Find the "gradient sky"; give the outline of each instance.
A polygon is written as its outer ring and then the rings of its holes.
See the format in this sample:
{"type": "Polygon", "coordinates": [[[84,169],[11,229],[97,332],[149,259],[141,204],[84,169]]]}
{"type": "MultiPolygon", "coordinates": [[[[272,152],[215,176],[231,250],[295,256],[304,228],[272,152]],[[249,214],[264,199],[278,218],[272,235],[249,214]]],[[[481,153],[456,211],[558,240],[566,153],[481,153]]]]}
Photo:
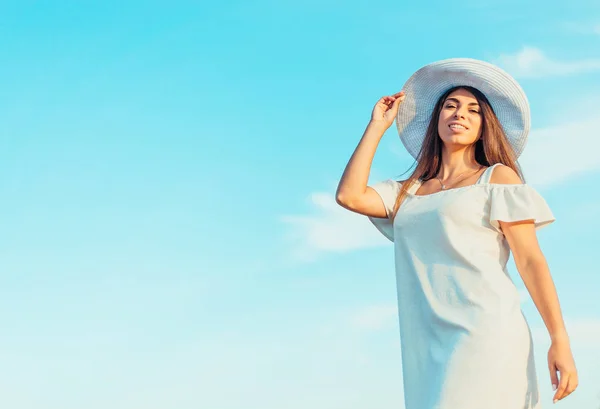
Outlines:
{"type": "MultiPolygon", "coordinates": [[[[0,1],[0,227],[0,366],[0,407],[14,409],[354,409],[403,408],[402,381],[392,246],[365,218],[335,205],[334,194],[339,178],[369,119],[374,104],[382,95],[396,93],[415,70],[430,62],[451,57],[478,58],[501,65],[520,81],[531,102],[533,131],[521,161],[527,181],[543,195],[558,220],[538,234],[556,283],[580,376],[579,390],[556,406],[575,409],[600,407],[600,272],[597,266],[600,196],[600,130],[600,4],[596,0],[554,1],[373,2],[324,0],[187,2],[183,1],[0,1]]],[[[546,362],[549,336],[512,263],[510,272],[523,296],[523,309],[535,336],[536,362],[544,407],[551,407],[552,390],[546,362]]],[[[372,167],[371,182],[401,175],[413,164],[392,127],[383,137],[372,167]]]]}

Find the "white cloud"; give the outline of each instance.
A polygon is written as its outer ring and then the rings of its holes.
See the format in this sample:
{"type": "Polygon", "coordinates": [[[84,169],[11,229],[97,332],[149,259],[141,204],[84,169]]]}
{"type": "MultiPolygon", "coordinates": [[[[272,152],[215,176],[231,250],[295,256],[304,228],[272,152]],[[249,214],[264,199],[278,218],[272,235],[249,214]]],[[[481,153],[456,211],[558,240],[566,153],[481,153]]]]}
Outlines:
{"type": "Polygon", "coordinates": [[[310,202],[313,208],[311,214],[305,215],[284,215],[279,219],[289,226],[288,237],[293,247],[293,255],[298,259],[307,261],[312,260],[323,252],[344,252],[364,248],[389,245],[389,241],[377,231],[367,217],[350,211],[337,204],[333,194],[321,192],[315,192],[310,195],[310,202]]]}
{"type": "MultiPolygon", "coordinates": [[[[600,343],[600,319],[596,318],[583,318],[571,319],[565,318],[565,324],[572,348],[582,349],[591,348],[597,348],[600,343]]],[[[550,344],[550,339],[547,329],[543,326],[535,326],[531,328],[533,339],[538,344],[550,344]]]]}
{"type": "Polygon", "coordinates": [[[365,307],[357,311],[351,316],[350,321],[352,327],[361,330],[375,331],[394,327],[396,322],[398,312],[396,304],[383,304],[381,305],[373,305],[365,307]]]}
{"type": "Polygon", "coordinates": [[[546,185],[557,184],[587,172],[600,170],[600,158],[597,153],[600,149],[600,132],[596,118],[591,118],[531,131],[527,147],[519,160],[522,166],[527,182],[533,185],[546,185]]]}
{"type": "Polygon", "coordinates": [[[600,22],[588,23],[590,22],[567,22],[563,24],[563,25],[566,30],[577,34],[590,35],[600,35],[600,22]]]}
{"type": "Polygon", "coordinates": [[[494,62],[516,77],[523,78],[534,78],[570,75],[600,70],[600,58],[592,58],[573,61],[563,61],[550,58],[545,55],[540,49],[532,47],[525,46],[517,54],[503,54],[494,62]]]}

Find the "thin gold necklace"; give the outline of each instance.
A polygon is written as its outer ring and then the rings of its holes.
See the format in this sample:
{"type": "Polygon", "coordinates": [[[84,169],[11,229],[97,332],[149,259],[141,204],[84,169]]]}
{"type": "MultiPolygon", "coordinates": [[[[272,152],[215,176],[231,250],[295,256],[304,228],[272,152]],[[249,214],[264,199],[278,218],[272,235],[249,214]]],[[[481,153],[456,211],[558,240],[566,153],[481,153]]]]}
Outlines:
{"type": "MultiPolygon", "coordinates": [[[[443,183],[441,179],[440,178],[436,176],[436,179],[440,182],[441,186],[441,190],[446,190],[448,187],[448,185],[443,183]]],[[[483,168],[483,165],[479,165],[481,166],[472,173],[474,174],[476,173],[483,168]]],[[[456,177],[457,178],[459,178],[467,172],[467,170],[456,177]]],[[[459,179],[458,182],[459,182],[464,179],[459,179]]]]}

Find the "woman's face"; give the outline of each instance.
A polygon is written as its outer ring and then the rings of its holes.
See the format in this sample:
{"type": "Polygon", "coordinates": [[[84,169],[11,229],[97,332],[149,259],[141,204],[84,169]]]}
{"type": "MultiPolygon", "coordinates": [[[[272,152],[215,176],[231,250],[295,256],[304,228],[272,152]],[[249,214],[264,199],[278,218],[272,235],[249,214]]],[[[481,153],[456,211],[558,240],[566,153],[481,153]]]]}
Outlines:
{"type": "Polygon", "coordinates": [[[476,142],[481,135],[482,117],[481,109],[475,96],[470,92],[463,89],[458,89],[451,93],[445,100],[442,106],[438,122],[438,132],[440,137],[445,145],[455,147],[468,146],[476,142]]]}

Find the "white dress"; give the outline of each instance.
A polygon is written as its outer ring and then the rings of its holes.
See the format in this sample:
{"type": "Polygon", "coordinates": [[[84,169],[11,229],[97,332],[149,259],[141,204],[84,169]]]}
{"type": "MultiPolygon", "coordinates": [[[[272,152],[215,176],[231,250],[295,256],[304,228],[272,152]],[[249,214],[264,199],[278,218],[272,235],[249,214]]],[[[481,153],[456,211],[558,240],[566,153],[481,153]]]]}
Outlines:
{"type": "MultiPolygon", "coordinates": [[[[396,275],[405,403],[407,409],[541,409],[530,328],[521,310],[519,293],[506,269],[510,249],[497,221],[534,220],[537,229],[554,221],[554,217],[545,200],[527,184],[489,184],[495,165],[486,169],[476,184],[447,190],[427,195],[414,195],[422,182],[417,181],[410,189],[393,222],[384,218],[369,218],[382,234],[394,242],[396,275]]],[[[392,211],[400,186],[398,181],[386,180],[372,186],[380,195],[389,215],[392,211]]]]}

